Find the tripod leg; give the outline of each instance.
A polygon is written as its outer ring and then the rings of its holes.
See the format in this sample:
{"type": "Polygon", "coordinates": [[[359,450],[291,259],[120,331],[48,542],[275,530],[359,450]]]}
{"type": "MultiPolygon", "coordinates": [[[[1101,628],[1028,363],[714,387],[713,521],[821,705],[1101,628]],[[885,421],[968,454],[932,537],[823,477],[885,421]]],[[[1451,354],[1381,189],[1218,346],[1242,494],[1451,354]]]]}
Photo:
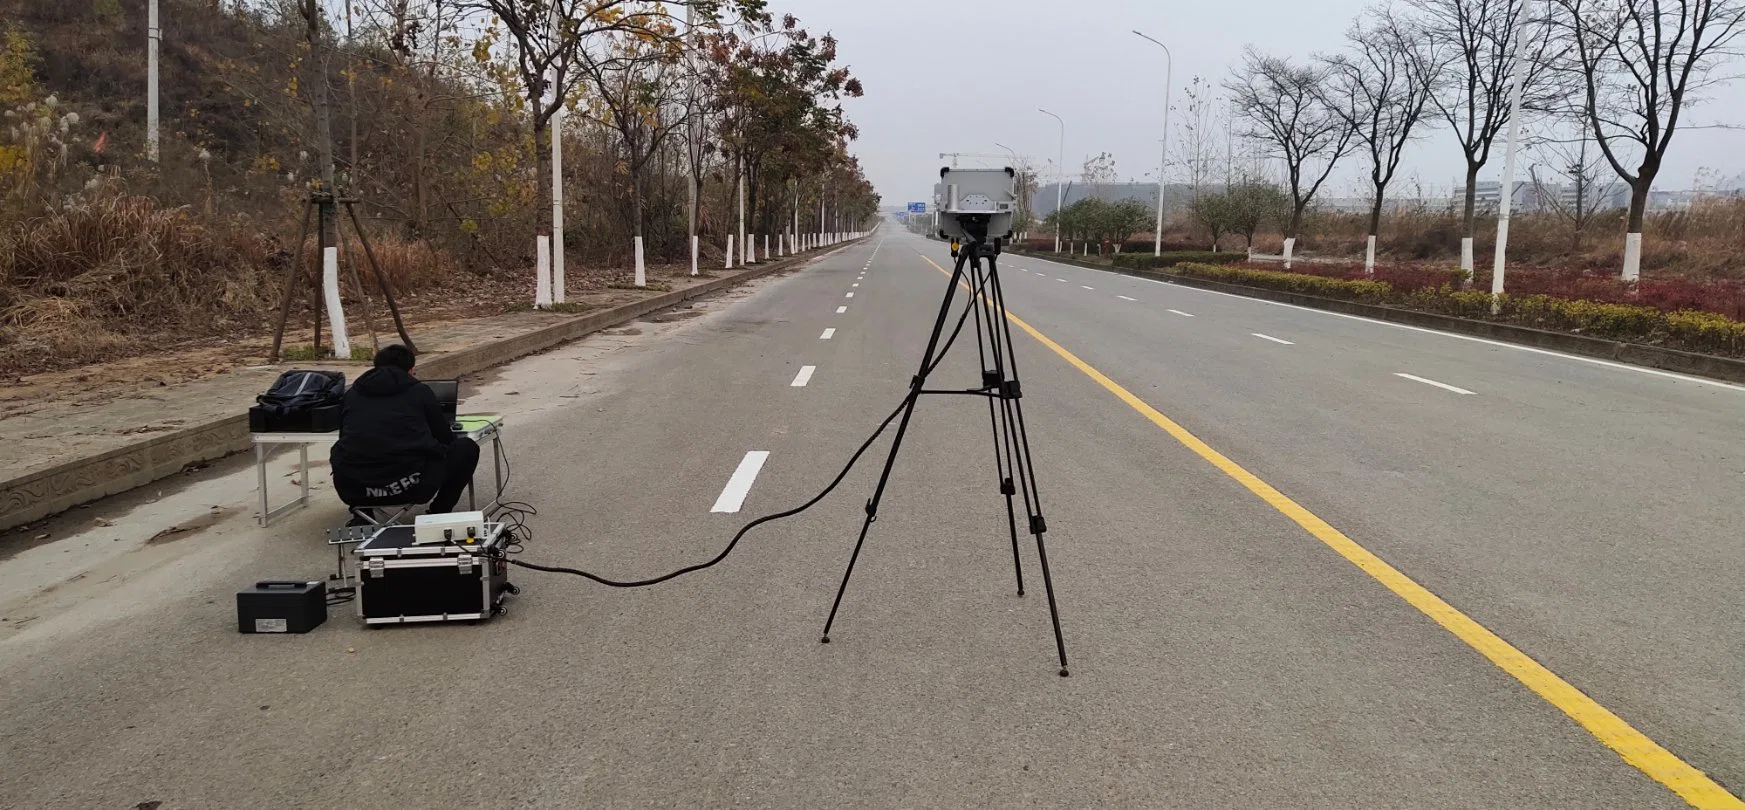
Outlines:
{"type": "Polygon", "coordinates": [[[283,338],[295,293],[296,281],[301,273],[301,258],[307,234],[312,204],[305,204],[297,242],[293,257],[284,277],[284,289],[273,341],[269,356],[269,363],[279,362],[283,338]]]}
{"type": "Polygon", "coordinates": [[[995,342],[997,368],[1010,370],[1011,396],[1002,396],[1001,401],[1015,429],[1017,459],[1016,472],[1024,492],[1030,532],[1035,538],[1060,666],[1059,673],[1063,678],[1070,675],[1044,536],[1047,530],[1036,485],[1032,453],[1028,444],[1027,430],[1023,415],[1010,327],[996,265],[990,260],[990,293],[999,323],[1000,339],[995,342]]]}
{"type": "Polygon", "coordinates": [[[934,364],[934,356],[948,317],[957,286],[963,275],[966,253],[960,253],[926,347],[918,373],[913,378],[895,436],[873,495],[866,504],[863,525],[832,605],[820,642],[827,644],[831,641],[829,634],[871,525],[877,518],[877,511],[925,381],[934,364]]]}
{"type": "MultiPolygon", "coordinates": [[[[996,468],[1000,490],[1005,499],[1018,596],[1022,597],[1025,593],[1016,527],[1014,497],[1017,490],[1008,465],[1010,457],[1007,441],[1008,433],[1002,430],[1001,418],[996,412],[994,397],[988,397],[988,411],[996,458],[996,468]]],[[[999,368],[998,348],[994,350],[995,368],[988,367],[989,342],[997,342],[998,336],[988,304],[988,287],[986,277],[982,272],[979,260],[972,259],[971,265],[976,281],[970,294],[979,298],[973,302],[978,354],[984,389],[993,386],[996,394],[1003,375],[999,368]],[[988,318],[986,342],[984,338],[982,324],[984,317],[988,318]]]]}

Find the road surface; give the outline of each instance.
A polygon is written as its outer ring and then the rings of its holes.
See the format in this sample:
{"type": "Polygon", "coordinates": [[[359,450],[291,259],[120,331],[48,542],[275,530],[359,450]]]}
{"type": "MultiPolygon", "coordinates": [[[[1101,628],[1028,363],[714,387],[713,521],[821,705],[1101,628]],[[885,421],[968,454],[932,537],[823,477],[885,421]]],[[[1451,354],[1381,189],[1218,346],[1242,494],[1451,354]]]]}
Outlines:
{"type": "MultiPolygon", "coordinates": [[[[1745,520],[1745,389],[1010,256],[1001,265],[1014,331],[1072,677],[1060,679],[1032,545],[1022,554],[1030,595],[1016,596],[984,405],[955,397],[922,402],[828,646],[817,640],[881,461],[883,443],[816,509],[754,531],[722,565],[649,590],[621,591],[558,575],[517,571],[523,591],[503,618],[484,625],[362,630],[344,609],[307,637],[236,635],[231,593],[255,579],[325,575],[333,564],[320,530],[344,519],[320,475],[320,504],[262,531],[235,509],[203,527],[93,558],[96,527],[0,561],[0,683],[0,806],[38,808],[370,807],[375,808],[753,807],[1612,808],[1726,807],[1745,780],[1745,589],[1737,529],[1745,520]],[[58,544],[91,569],[52,590],[58,544]]],[[[943,246],[886,228],[798,273],[509,366],[468,391],[465,409],[509,414],[510,496],[539,507],[524,559],[632,579],[710,558],[744,521],[809,499],[903,395],[947,282],[943,246]]],[[[232,466],[130,513],[95,507],[127,527],[169,502],[230,508],[249,503],[248,471],[232,466]]],[[[978,369],[966,339],[937,371],[936,382],[973,385],[978,369]]]]}

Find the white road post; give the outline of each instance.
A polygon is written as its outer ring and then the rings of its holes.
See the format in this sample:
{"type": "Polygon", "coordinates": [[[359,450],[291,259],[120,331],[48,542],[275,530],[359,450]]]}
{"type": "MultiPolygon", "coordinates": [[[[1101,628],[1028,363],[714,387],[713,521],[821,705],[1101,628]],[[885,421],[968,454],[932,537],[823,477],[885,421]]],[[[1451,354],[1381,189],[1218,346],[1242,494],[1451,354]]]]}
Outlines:
{"type": "Polygon", "coordinates": [[[730,233],[727,238],[727,246],[725,264],[725,269],[732,269],[734,256],[734,237],[730,233]]]}
{"type": "Polygon", "coordinates": [[[746,247],[746,264],[748,265],[757,263],[756,240],[756,234],[748,235],[746,247]]]}
{"type": "Polygon", "coordinates": [[[1168,47],[1158,40],[1133,29],[1135,34],[1163,48],[1166,55],[1166,74],[1163,113],[1163,134],[1159,173],[1157,178],[1158,182],[1158,195],[1154,244],[1154,256],[1161,256],[1162,232],[1164,228],[1165,186],[1165,177],[1167,166],[1167,141],[1169,128],[1170,95],[1172,80],[1173,56],[1168,47]]]}
{"type": "Polygon", "coordinates": [[[1500,311],[1500,295],[1504,292],[1505,262],[1511,205],[1514,192],[1514,177],[1519,138],[1520,110],[1522,95],[1524,43],[1527,38],[1528,11],[1530,3],[1524,1],[1519,29],[1512,59],[1510,78],[1510,115],[1503,177],[1498,212],[1498,226],[1493,265],[1491,310],[1494,315],[1500,311]]]}
{"type": "Polygon", "coordinates": [[[1060,116],[1039,107],[1039,111],[1056,119],[1060,128],[1058,160],[1056,166],[1057,205],[1055,210],[1056,218],[1055,253],[1059,253],[1061,248],[1061,224],[1063,204],[1064,150],[1064,121],[1060,116]]]}
{"type": "Polygon", "coordinates": [[[158,0],[148,0],[147,90],[146,131],[146,158],[155,164],[159,159],[159,75],[158,60],[161,35],[158,0]]]}
{"type": "Polygon", "coordinates": [[[769,260],[773,257],[770,251],[769,233],[763,234],[763,252],[767,260],[769,260]]]}
{"type": "Polygon", "coordinates": [[[699,243],[699,239],[697,235],[693,234],[690,238],[690,274],[694,276],[698,275],[699,243]]]}

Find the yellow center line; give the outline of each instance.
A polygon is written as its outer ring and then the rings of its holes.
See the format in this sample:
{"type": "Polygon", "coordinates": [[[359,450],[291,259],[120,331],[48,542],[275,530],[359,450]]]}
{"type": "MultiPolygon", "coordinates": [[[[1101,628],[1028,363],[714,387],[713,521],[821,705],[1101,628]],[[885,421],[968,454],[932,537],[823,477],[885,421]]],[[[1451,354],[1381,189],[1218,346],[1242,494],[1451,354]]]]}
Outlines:
{"type": "MultiPolygon", "coordinates": [[[[1688,764],[1535,660],[1395,568],[1298,503],[1266,483],[1009,311],[1007,319],[1169,434],[1174,439],[1237,482],[1495,664],[1565,714],[1634,767],[1673,791],[1693,807],[1709,810],[1745,810],[1745,803],[1694,766],[1688,764]]],[[[930,258],[923,256],[937,271],[950,273],[930,258]]]]}

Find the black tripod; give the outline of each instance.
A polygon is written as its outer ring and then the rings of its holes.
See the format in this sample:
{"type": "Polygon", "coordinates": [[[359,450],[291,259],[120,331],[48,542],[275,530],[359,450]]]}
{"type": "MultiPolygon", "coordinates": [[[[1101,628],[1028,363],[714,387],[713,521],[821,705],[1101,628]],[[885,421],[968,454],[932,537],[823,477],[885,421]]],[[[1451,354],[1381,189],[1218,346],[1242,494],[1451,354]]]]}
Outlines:
{"type": "MultiPolygon", "coordinates": [[[[1035,538],[1060,664],[1059,674],[1065,678],[1069,672],[1044,539],[1047,530],[1041,507],[1021,404],[1021,391],[1003,295],[997,268],[998,240],[991,244],[972,233],[971,240],[956,250],[954,267],[918,372],[913,378],[898,427],[874,493],[865,506],[866,516],[831,609],[821,641],[829,644],[829,633],[870,528],[874,521],[916,404],[922,394],[980,395],[988,399],[1000,492],[1005,496],[1018,595],[1024,595],[1014,498],[1022,494],[1029,532],[1035,538]],[[967,281],[972,293],[968,305],[973,312],[982,375],[980,387],[966,390],[938,390],[925,388],[928,377],[939,361],[935,356],[958,288],[967,281]]],[[[967,228],[986,223],[965,222],[967,228]]]]}

